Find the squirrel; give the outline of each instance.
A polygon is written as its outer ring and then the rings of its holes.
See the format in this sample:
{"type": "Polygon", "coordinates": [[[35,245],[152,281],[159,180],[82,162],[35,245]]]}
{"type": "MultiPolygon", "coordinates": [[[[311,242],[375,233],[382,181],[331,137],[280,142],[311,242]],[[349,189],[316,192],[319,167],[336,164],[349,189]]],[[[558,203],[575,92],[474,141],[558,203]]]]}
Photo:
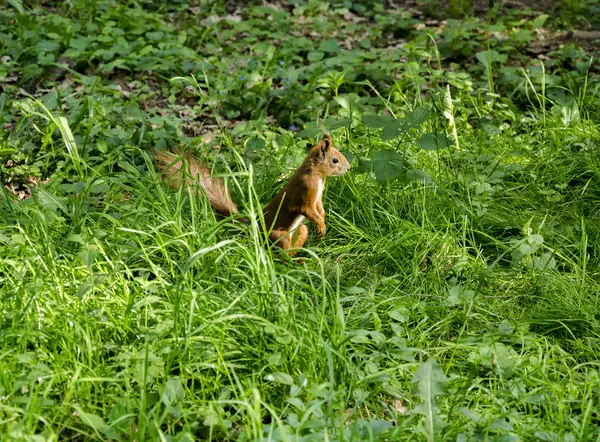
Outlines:
{"type": "MultiPolygon", "coordinates": [[[[330,176],[341,176],[351,168],[348,160],[335,148],[331,137],[326,133],[319,142],[313,146],[303,162],[285,185],[271,200],[263,210],[265,224],[269,231],[269,240],[276,246],[284,250],[290,257],[295,254],[294,250],[302,248],[308,236],[308,227],[302,223],[306,218],[317,225],[319,239],[323,239],[326,231],[325,216],[322,201],[326,178],[330,176]]],[[[185,159],[187,169],[184,184],[187,188],[197,182],[202,186],[214,212],[225,217],[237,214],[238,208],[231,198],[221,179],[211,178],[207,166],[194,157],[187,155],[185,159]]],[[[164,178],[171,187],[178,188],[181,184],[183,161],[181,155],[165,151],[155,151],[154,157],[164,178]]],[[[248,218],[238,218],[240,222],[249,223],[248,218]]]]}

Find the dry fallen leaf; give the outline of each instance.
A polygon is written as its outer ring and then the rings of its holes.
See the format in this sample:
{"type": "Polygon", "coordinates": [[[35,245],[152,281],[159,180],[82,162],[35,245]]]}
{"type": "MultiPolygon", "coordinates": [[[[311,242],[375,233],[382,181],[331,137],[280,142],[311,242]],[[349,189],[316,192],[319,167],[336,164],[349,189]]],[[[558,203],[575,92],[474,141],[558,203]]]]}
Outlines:
{"type": "Polygon", "coordinates": [[[401,400],[397,399],[396,399],[393,404],[393,407],[398,413],[403,414],[403,415],[408,413],[408,408],[404,406],[401,400]]]}

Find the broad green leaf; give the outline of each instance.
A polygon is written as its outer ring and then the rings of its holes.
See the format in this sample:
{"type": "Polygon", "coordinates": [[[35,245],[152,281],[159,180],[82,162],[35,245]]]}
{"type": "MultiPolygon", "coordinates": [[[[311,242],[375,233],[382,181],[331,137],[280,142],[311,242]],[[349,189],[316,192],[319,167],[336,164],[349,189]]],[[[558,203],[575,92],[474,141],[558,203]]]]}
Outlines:
{"type": "Polygon", "coordinates": [[[293,383],[293,379],[289,374],[283,373],[273,373],[266,375],[264,379],[267,381],[288,385],[292,385],[293,383]]]}
{"type": "Polygon", "coordinates": [[[392,117],[388,116],[378,115],[364,115],[362,118],[362,122],[367,126],[371,128],[384,128],[391,120],[392,122],[392,117]]]}
{"type": "Polygon", "coordinates": [[[282,354],[281,352],[275,352],[270,355],[268,359],[270,365],[272,365],[276,366],[281,365],[285,362],[285,358],[282,354]]]}
{"type": "MultiPolygon", "coordinates": [[[[514,430],[514,427],[508,422],[503,418],[497,418],[492,420],[490,427],[489,425],[490,430],[495,430],[502,429],[500,430],[510,431],[514,430]]],[[[520,439],[514,439],[517,441],[520,439]]]]}
{"type": "Polygon", "coordinates": [[[128,104],[126,108],[124,109],[124,113],[123,117],[129,119],[134,120],[132,121],[142,122],[144,121],[145,115],[141,110],[136,104],[128,104]]]}
{"type": "Polygon", "coordinates": [[[447,138],[444,134],[436,133],[428,133],[421,136],[416,142],[417,146],[422,149],[429,150],[437,150],[442,149],[448,147],[449,143],[447,138]]]}
{"type": "Polygon", "coordinates": [[[528,235],[526,239],[529,244],[536,246],[542,245],[544,242],[544,237],[540,234],[530,234],[532,235],[528,235]]]}
{"type": "Polygon", "coordinates": [[[158,41],[162,40],[164,37],[164,33],[161,31],[154,31],[152,32],[146,32],[145,35],[149,40],[158,41]]]}
{"type": "Polygon", "coordinates": [[[281,344],[286,345],[290,344],[292,341],[292,337],[288,334],[284,334],[280,335],[276,335],[275,338],[276,341],[281,344]]]}
{"type": "Polygon", "coordinates": [[[525,29],[521,29],[517,31],[512,33],[511,38],[518,43],[529,43],[532,39],[532,32],[529,30],[525,29]]]}
{"type": "Polygon", "coordinates": [[[455,306],[460,304],[461,302],[459,298],[459,295],[461,290],[461,286],[457,285],[456,286],[452,286],[448,291],[448,295],[446,301],[448,305],[455,306]]]}
{"type": "Polygon", "coordinates": [[[364,425],[361,430],[361,436],[359,440],[363,441],[372,440],[380,440],[379,436],[393,426],[393,423],[385,420],[377,419],[378,420],[364,421],[356,424],[360,425],[364,425]]]}
{"type": "Polygon", "coordinates": [[[325,127],[330,131],[338,129],[344,127],[350,127],[352,123],[352,119],[350,118],[345,118],[339,119],[331,117],[332,118],[327,118],[324,122],[325,127]]]}
{"type": "Polygon", "coordinates": [[[404,306],[400,306],[388,312],[388,315],[393,319],[394,319],[399,322],[404,322],[408,320],[410,315],[410,314],[409,310],[405,307],[404,306]]]}
{"type": "Polygon", "coordinates": [[[356,403],[360,405],[361,404],[369,397],[370,393],[371,392],[358,388],[353,393],[356,403]]]}
{"type": "Polygon", "coordinates": [[[408,125],[413,126],[418,126],[424,123],[429,119],[430,115],[430,109],[426,106],[421,106],[416,108],[408,114],[406,116],[404,119],[408,125]]]}
{"type": "Polygon", "coordinates": [[[286,76],[290,83],[295,83],[298,79],[299,74],[299,70],[294,68],[291,68],[286,71],[286,76]]]}
{"type": "Polygon", "coordinates": [[[533,436],[537,438],[537,439],[546,442],[555,442],[560,440],[560,437],[555,432],[549,431],[536,431],[533,436]]]}
{"type": "Polygon", "coordinates": [[[324,56],[324,53],[320,51],[309,51],[307,55],[307,60],[311,62],[316,62],[322,60],[324,56]]]}
{"type": "Polygon", "coordinates": [[[28,243],[25,237],[21,234],[12,234],[10,238],[10,242],[13,244],[24,246],[26,246],[28,243]]]}
{"type": "Polygon", "coordinates": [[[376,179],[379,183],[383,184],[387,181],[390,181],[400,177],[404,170],[404,156],[392,150],[385,149],[375,153],[372,158],[374,172],[376,179]]]}
{"type": "Polygon", "coordinates": [[[124,70],[130,70],[130,69],[127,63],[127,59],[119,58],[115,60],[103,66],[102,66],[101,70],[107,73],[112,72],[116,68],[124,70]]]}
{"type": "Polygon", "coordinates": [[[545,14],[540,14],[532,23],[532,27],[535,29],[541,28],[549,17],[549,15],[545,14]]]}
{"type": "Polygon", "coordinates": [[[350,339],[351,342],[358,343],[370,344],[371,340],[369,336],[369,332],[366,330],[356,330],[350,334],[353,336],[350,339]]]}
{"type": "Polygon", "coordinates": [[[418,169],[411,169],[406,172],[407,179],[411,181],[415,181],[420,182],[427,184],[431,183],[432,180],[430,175],[426,172],[422,170],[418,169]]]}
{"type": "Polygon", "coordinates": [[[354,157],[353,153],[349,150],[347,150],[343,149],[345,150],[340,150],[340,151],[348,161],[349,162],[351,163],[354,158],[354,157]]]}
{"type": "Polygon", "coordinates": [[[84,424],[99,432],[103,432],[107,426],[107,425],[101,417],[97,415],[90,413],[83,412],[82,410],[78,410],[79,416],[84,424]]]}
{"type": "Polygon", "coordinates": [[[400,135],[400,131],[404,126],[404,120],[394,119],[386,124],[383,129],[381,137],[381,141],[386,141],[394,138],[400,135]]]}
{"type": "Polygon", "coordinates": [[[63,54],[64,57],[75,58],[76,58],[80,57],[82,53],[81,51],[69,48],[63,54]]]}
{"type": "Polygon", "coordinates": [[[511,376],[514,369],[520,359],[519,355],[510,347],[500,342],[497,342],[490,345],[482,345],[471,356],[472,361],[486,367],[496,370],[500,370],[503,376],[507,378],[511,376]]]}
{"type": "Polygon", "coordinates": [[[138,301],[132,306],[132,310],[135,311],[142,308],[143,307],[157,303],[159,303],[162,301],[160,297],[154,295],[150,295],[143,298],[138,301]]]}
{"type": "Polygon", "coordinates": [[[334,39],[330,39],[325,41],[324,41],[320,44],[319,49],[320,51],[327,52],[331,53],[340,52],[340,48],[336,40],[334,39]]]}
{"type": "Polygon", "coordinates": [[[439,410],[436,404],[436,396],[444,393],[444,386],[448,380],[439,364],[434,359],[430,359],[420,365],[412,380],[413,383],[417,383],[417,395],[421,398],[422,402],[413,409],[413,413],[424,415],[424,420],[423,425],[419,430],[425,434],[426,438],[429,442],[433,442],[439,440],[438,433],[446,424],[439,416],[439,410]]]}
{"type": "Polygon", "coordinates": [[[64,198],[60,198],[47,191],[43,189],[39,189],[37,192],[37,197],[39,202],[44,208],[52,210],[60,209],[65,212],[68,210],[63,202],[64,198]]]}
{"type": "Polygon", "coordinates": [[[104,193],[108,191],[110,187],[109,188],[109,184],[104,181],[104,179],[99,179],[95,181],[94,181],[90,187],[89,190],[90,193],[95,194],[104,193]]]}
{"type": "Polygon", "coordinates": [[[317,135],[321,133],[322,132],[322,128],[318,126],[314,127],[308,127],[299,132],[298,132],[297,136],[303,138],[312,137],[317,135]]]}
{"type": "Polygon", "coordinates": [[[406,63],[406,70],[407,74],[413,77],[415,77],[419,74],[421,67],[419,63],[413,61],[406,63]]]}
{"type": "Polygon", "coordinates": [[[372,168],[372,163],[371,159],[367,158],[359,158],[359,163],[355,170],[357,173],[361,173],[370,172],[372,168]]]}
{"type": "Polygon", "coordinates": [[[507,55],[499,52],[495,50],[490,50],[488,55],[488,51],[479,51],[476,55],[477,60],[481,62],[486,69],[489,68],[489,61],[494,62],[499,62],[503,63],[507,61],[507,55]]]}
{"type": "Polygon", "coordinates": [[[269,46],[266,52],[266,57],[268,62],[269,62],[273,59],[275,54],[275,50],[276,50],[274,46],[269,46]]]}
{"type": "Polygon", "coordinates": [[[173,407],[177,405],[177,403],[183,400],[185,396],[185,392],[181,380],[177,378],[170,378],[167,382],[162,392],[161,397],[162,402],[168,407],[173,407]]]}
{"type": "Polygon", "coordinates": [[[92,281],[88,279],[89,280],[85,280],[79,285],[77,295],[80,299],[87,295],[92,289],[94,286],[92,281]]]}
{"type": "Polygon", "coordinates": [[[85,51],[89,43],[96,39],[95,38],[83,37],[76,37],[78,38],[73,38],[69,41],[70,47],[77,50],[81,52],[85,51]]]}
{"type": "Polygon", "coordinates": [[[212,408],[205,412],[203,423],[204,426],[211,427],[218,425],[220,420],[218,415],[216,411],[215,412],[212,408]]]}
{"type": "Polygon", "coordinates": [[[118,431],[106,423],[103,418],[95,414],[84,412],[81,408],[77,406],[73,406],[77,413],[83,423],[94,430],[98,436],[103,436],[110,439],[120,439],[118,431]]]}
{"type": "Polygon", "coordinates": [[[562,107],[561,112],[561,119],[565,127],[570,125],[579,121],[580,114],[579,109],[577,104],[574,100],[570,106],[566,106],[562,107]]]}
{"type": "Polygon", "coordinates": [[[246,144],[246,149],[249,150],[259,150],[264,148],[265,146],[265,142],[263,139],[255,137],[248,140],[246,144]]]}
{"type": "Polygon", "coordinates": [[[58,50],[60,46],[59,44],[53,41],[49,40],[40,40],[36,43],[35,47],[37,53],[40,53],[53,52],[58,50]]]}
{"type": "Polygon", "coordinates": [[[488,55],[487,51],[479,51],[481,52],[477,52],[476,55],[477,60],[481,62],[486,69],[490,68],[489,67],[489,64],[488,55]]]}
{"type": "Polygon", "coordinates": [[[74,193],[79,194],[83,193],[87,187],[87,183],[82,181],[77,181],[79,182],[72,183],[68,183],[60,184],[58,187],[61,191],[66,192],[70,192],[74,193]]]}
{"type": "Polygon", "coordinates": [[[65,240],[67,242],[75,242],[83,245],[85,243],[81,235],[77,234],[69,234],[65,240]]]}
{"type": "Polygon", "coordinates": [[[473,422],[478,423],[482,423],[482,418],[476,413],[472,411],[465,407],[463,407],[459,408],[459,410],[464,416],[472,420],[473,422]]]}
{"type": "Polygon", "coordinates": [[[22,1],[20,0],[8,0],[8,4],[9,3],[16,9],[19,14],[23,14],[25,13],[24,9],[22,5],[22,1]]]}
{"type": "Polygon", "coordinates": [[[122,398],[113,406],[108,415],[108,419],[113,427],[121,429],[125,429],[132,424],[133,420],[136,415],[129,412],[130,409],[131,399],[126,398],[122,398]]]}
{"type": "Polygon", "coordinates": [[[100,254],[97,247],[93,245],[88,246],[84,246],[78,254],[82,261],[88,268],[92,266],[97,258],[100,254]]]}
{"type": "Polygon", "coordinates": [[[346,293],[353,295],[362,294],[367,292],[367,290],[361,287],[355,286],[354,286],[347,289],[346,288],[346,293]]]}
{"type": "Polygon", "coordinates": [[[466,290],[463,286],[459,285],[451,286],[448,291],[448,295],[446,299],[446,304],[453,306],[468,302],[472,300],[475,293],[473,290],[466,290]]]}
{"type": "Polygon", "coordinates": [[[347,97],[343,96],[337,96],[339,97],[334,97],[334,99],[338,104],[341,107],[346,110],[350,110],[350,102],[347,97]]]}
{"type": "Polygon", "coordinates": [[[533,257],[533,268],[537,270],[550,270],[556,268],[556,261],[554,257],[549,253],[545,253],[540,256],[533,257]]]}

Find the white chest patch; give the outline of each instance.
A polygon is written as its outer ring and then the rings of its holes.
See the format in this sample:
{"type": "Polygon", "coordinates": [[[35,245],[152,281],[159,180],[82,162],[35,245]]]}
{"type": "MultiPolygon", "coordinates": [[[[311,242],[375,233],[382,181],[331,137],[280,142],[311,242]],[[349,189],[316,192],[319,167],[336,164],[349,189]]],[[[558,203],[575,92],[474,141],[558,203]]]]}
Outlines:
{"type": "Polygon", "coordinates": [[[324,184],[323,179],[319,179],[318,184],[317,196],[317,200],[320,201],[322,198],[323,193],[324,189],[324,184]]]}

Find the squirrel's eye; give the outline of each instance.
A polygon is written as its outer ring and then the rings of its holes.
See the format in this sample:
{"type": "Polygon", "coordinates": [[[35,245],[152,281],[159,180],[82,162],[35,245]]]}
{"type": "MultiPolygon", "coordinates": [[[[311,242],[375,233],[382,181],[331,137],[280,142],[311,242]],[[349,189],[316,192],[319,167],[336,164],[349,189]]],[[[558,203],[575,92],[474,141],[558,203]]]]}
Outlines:
{"type": "Polygon", "coordinates": [[[332,160],[333,163],[338,163],[339,161],[340,160],[336,157],[335,156],[332,160]]]}

